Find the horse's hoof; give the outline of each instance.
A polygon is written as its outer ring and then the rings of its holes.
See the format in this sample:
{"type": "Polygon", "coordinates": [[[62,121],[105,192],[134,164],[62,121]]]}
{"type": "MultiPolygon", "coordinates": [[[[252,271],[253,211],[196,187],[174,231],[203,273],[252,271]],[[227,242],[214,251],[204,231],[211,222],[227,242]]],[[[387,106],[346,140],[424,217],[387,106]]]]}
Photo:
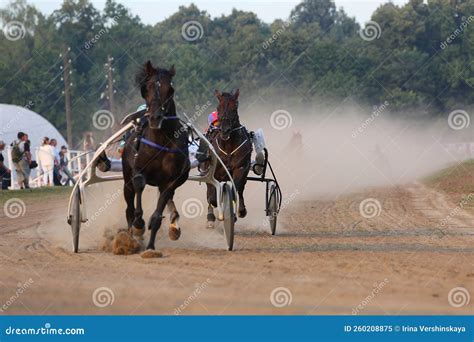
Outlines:
{"type": "Polygon", "coordinates": [[[142,219],[134,219],[131,225],[131,226],[136,228],[139,229],[145,228],[145,221],[142,219]]]}
{"type": "Polygon", "coordinates": [[[169,230],[169,238],[174,241],[178,240],[180,238],[181,232],[181,230],[178,226],[178,228],[174,227],[170,227],[169,230]]]}
{"type": "Polygon", "coordinates": [[[163,256],[161,252],[157,252],[157,251],[151,249],[147,249],[147,250],[141,253],[141,257],[144,258],[161,258],[163,256]]]}
{"type": "Polygon", "coordinates": [[[142,237],[144,235],[145,231],[145,229],[143,228],[132,227],[131,230],[132,235],[138,237],[142,237]]]}
{"type": "Polygon", "coordinates": [[[207,224],[206,228],[209,229],[214,229],[215,227],[215,222],[213,221],[208,221],[207,224]]]}
{"type": "Polygon", "coordinates": [[[243,210],[239,210],[238,216],[241,218],[244,218],[247,214],[247,209],[245,208],[241,209],[243,210]]]}

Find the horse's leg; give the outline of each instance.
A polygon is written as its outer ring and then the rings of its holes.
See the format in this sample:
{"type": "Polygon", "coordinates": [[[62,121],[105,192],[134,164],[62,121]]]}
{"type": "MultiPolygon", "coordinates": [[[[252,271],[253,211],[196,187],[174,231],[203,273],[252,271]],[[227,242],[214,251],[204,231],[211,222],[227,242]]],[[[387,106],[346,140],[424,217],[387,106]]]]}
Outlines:
{"type": "Polygon", "coordinates": [[[169,200],[173,197],[174,193],[174,189],[161,191],[160,188],[160,194],[156,208],[150,219],[149,226],[148,226],[151,231],[150,238],[147,248],[147,250],[155,250],[155,241],[157,233],[161,225],[163,217],[162,215],[165,207],[169,200]]]}
{"type": "Polygon", "coordinates": [[[210,204],[208,204],[207,222],[207,228],[212,229],[215,227],[215,222],[216,218],[214,214],[214,207],[210,204]]]}
{"type": "Polygon", "coordinates": [[[133,224],[134,218],[135,207],[134,206],[135,193],[134,189],[133,184],[130,184],[130,182],[126,181],[124,185],[124,195],[126,202],[127,206],[126,211],[126,217],[129,230],[130,229],[131,229],[133,224]]]}
{"type": "Polygon", "coordinates": [[[132,224],[133,226],[133,233],[140,236],[144,235],[144,229],[145,223],[143,219],[142,196],[143,191],[145,186],[145,178],[142,174],[138,173],[133,176],[132,182],[133,180],[133,185],[136,196],[136,205],[134,215],[134,219],[132,224]]]}
{"type": "Polygon", "coordinates": [[[242,218],[246,216],[247,214],[247,208],[246,210],[243,194],[245,187],[247,179],[248,169],[247,171],[245,167],[242,167],[232,170],[232,175],[235,185],[236,186],[239,198],[239,203],[238,216],[242,218]]]}
{"type": "Polygon", "coordinates": [[[169,234],[169,238],[172,240],[178,240],[181,234],[181,229],[179,226],[179,214],[177,210],[172,196],[169,200],[167,206],[170,213],[170,217],[169,234]]]}
{"type": "Polygon", "coordinates": [[[207,228],[212,229],[215,227],[215,222],[216,218],[214,214],[214,209],[217,205],[217,197],[216,190],[213,185],[209,184],[207,184],[207,199],[208,203],[207,224],[207,228]]]}

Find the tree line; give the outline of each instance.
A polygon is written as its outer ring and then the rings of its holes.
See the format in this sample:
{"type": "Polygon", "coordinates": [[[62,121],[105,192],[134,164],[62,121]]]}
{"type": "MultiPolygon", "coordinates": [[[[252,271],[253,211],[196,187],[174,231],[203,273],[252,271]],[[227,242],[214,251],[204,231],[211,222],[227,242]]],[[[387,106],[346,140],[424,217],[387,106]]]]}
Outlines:
{"type": "Polygon", "coordinates": [[[16,0],[0,10],[3,33],[0,40],[0,102],[23,106],[32,101],[34,110],[50,120],[62,133],[66,132],[63,68],[63,52],[67,51],[71,66],[70,77],[74,134],[77,140],[84,131],[92,129],[92,117],[99,109],[112,109],[117,122],[127,112],[135,109],[142,101],[133,81],[135,73],[141,64],[149,59],[157,65],[166,68],[174,64],[177,70],[175,81],[177,110],[191,114],[212,103],[213,89],[228,90],[239,87],[249,103],[264,101],[282,103],[286,101],[309,106],[321,102],[331,106],[349,98],[363,105],[375,106],[388,102],[393,115],[447,116],[453,110],[466,108],[474,103],[474,0],[410,0],[406,5],[382,4],[372,15],[370,22],[361,25],[330,0],[303,0],[285,18],[264,24],[255,13],[234,9],[232,13],[214,18],[194,5],[183,6],[173,15],[153,25],[146,25],[125,6],[114,0],[107,0],[104,10],[97,9],[87,0],[66,0],[51,15],[46,15],[24,0],[16,0]],[[110,108],[110,89],[106,63],[112,55],[114,108],[110,108]]]}

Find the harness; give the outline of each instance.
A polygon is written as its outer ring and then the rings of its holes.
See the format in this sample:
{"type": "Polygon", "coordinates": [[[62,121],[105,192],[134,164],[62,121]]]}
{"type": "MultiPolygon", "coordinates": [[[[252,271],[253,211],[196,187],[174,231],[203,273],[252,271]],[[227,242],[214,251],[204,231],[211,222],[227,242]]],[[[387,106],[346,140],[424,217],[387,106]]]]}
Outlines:
{"type": "Polygon", "coordinates": [[[170,148],[153,142],[143,137],[139,140],[143,143],[151,147],[158,149],[158,150],[167,152],[172,153],[177,153],[179,152],[184,153],[184,151],[178,148],[170,148]]]}
{"type": "MultiPolygon", "coordinates": [[[[184,153],[184,151],[178,148],[172,148],[158,144],[141,136],[141,131],[147,123],[145,121],[140,127],[140,131],[138,131],[139,137],[139,141],[142,143],[158,150],[170,153],[184,153]]],[[[158,126],[161,128],[162,122],[166,120],[181,120],[175,115],[173,116],[161,116],[158,126]]],[[[145,110],[144,117],[151,116],[146,104],[139,107],[138,109],[145,110]]],[[[161,104],[161,110],[163,111],[168,110],[169,98],[165,103],[161,104]]],[[[161,86],[159,78],[156,82],[158,88],[161,86]]],[[[135,149],[138,150],[138,145],[135,149]]]]}
{"type": "MultiPolygon", "coordinates": [[[[158,144],[141,136],[140,141],[140,142],[144,143],[144,144],[159,150],[162,151],[170,153],[184,153],[186,152],[179,148],[172,148],[158,144]]],[[[166,116],[161,119],[162,120],[179,120],[180,122],[180,118],[177,116],[166,116]]],[[[149,116],[148,112],[144,114],[149,116]]]]}
{"type": "MultiPolygon", "coordinates": [[[[231,156],[236,152],[249,140],[248,137],[237,147],[231,152],[229,153],[225,151],[220,147],[218,140],[216,136],[216,143],[219,150],[221,152],[226,156],[231,156]]],[[[241,126],[235,128],[230,131],[230,133],[231,133],[240,129],[245,128],[242,124],[241,126]]]]}
{"type": "MultiPolygon", "coordinates": [[[[219,142],[218,136],[215,137],[217,147],[221,153],[228,157],[232,156],[235,153],[250,140],[247,132],[245,129],[246,134],[246,139],[237,147],[232,151],[231,152],[227,152],[220,147],[219,142]]],[[[228,120],[232,122],[230,118],[227,116],[229,116],[228,109],[229,101],[227,98],[227,101],[225,101],[223,117],[221,121],[228,120]]],[[[239,126],[234,128],[230,130],[229,135],[229,137],[232,132],[242,129],[246,128],[242,125],[239,126]]],[[[220,127],[216,127],[217,130],[220,130],[220,127]]]]}

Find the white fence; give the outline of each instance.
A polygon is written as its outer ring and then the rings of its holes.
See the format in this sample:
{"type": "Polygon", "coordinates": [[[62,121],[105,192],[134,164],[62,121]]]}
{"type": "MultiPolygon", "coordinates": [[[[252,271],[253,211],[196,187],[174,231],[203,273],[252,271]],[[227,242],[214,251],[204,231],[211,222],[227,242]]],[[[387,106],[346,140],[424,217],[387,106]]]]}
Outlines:
{"type": "MultiPolygon", "coordinates": [[[[90,162],[90,158],[92,157],[92,153],[88,153],[84,151],[76,150],[72,150],[67,152],[68,168],[71,172],[74,178],[76,178],[78,174],[82,172],[83,168],[90,162]]],[[[11,148],[12,147],[8,146],[5,151],[6,153],[5,160],[8,166],[11,170],[11,184],[10,189],[19,189],[17,173],[13,165],[11,153],[11,148]]],[[[29,183],[31,187],[42,187],[42,175],[41,170],[39,165],[36,169],[31,170],[30,179],[29,183]]],[[[38,157],[39,148],[36,148],[33,154],[34,156],[33,160],[39,161],[39,155],[38,157]]],[[[73,184],[69,181],[65,184],[70,186],[73,184]]]]}

